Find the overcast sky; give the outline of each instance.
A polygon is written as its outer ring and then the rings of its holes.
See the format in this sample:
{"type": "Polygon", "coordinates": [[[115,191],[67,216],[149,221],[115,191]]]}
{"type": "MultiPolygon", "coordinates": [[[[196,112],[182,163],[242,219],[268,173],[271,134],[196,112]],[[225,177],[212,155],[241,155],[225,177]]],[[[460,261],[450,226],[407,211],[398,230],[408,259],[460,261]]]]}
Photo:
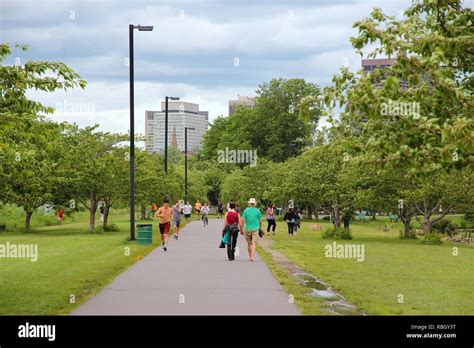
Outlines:
{"type": "Polygon", "coordinates": [[[229,99],[234,99],[239,95],[254,95],[259,84],[277,77],[290,78],[298,77],[324,86],[330,83],[332,76],[345,63],[355,70],[360,68],[360,58],[351,47],[349,38],[357,33],[351,28],[355,21],[368,15],[373,7],[381,7],[387,14],[396,15],[411,4],[411,0],[315,0],[309,1],[287,0],[254,1],[246,0],[118,1],[56,0],[0,0],[0,42],[29,44],[29,51],[25,54],[16,51],[6,63],[25,62],[30,59],[37,60],[62,61],[79,73],[88,83],[86,89],[46,94],[34,92],[30,93],[32,97],[58,109],[52,118],[59,121],[65,120],[83,125],[100,124],[102,131],[128,132],[129,126],[129,94],[127,58],[128,54],[128,24],[154,25],[154,32],[135,32],[135,82],[136,132],[144,132],[144,110],[158,110],[165,95],[180,96],[183,100],[200,104],[201,110],[209,110],[211,120],[220,115],[227,116],[229,99]]]}

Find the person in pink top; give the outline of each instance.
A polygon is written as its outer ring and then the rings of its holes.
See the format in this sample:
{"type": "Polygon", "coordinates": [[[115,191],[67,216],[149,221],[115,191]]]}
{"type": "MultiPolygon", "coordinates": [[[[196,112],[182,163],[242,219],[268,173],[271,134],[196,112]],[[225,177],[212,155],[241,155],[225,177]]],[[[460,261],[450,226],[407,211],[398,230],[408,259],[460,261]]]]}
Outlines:
{"type": "Polygon", "coordinates": [[[233,201],[229,205],[229,209],[224,218],[224,223],[223,236],[228,232],[228,238],[226,243],[227,245],[227,253],[229,261],[235,260],[235,251],[239,230],[242,231],[242,221],[239,214],[235,209],[236,205],[233,201]]]}

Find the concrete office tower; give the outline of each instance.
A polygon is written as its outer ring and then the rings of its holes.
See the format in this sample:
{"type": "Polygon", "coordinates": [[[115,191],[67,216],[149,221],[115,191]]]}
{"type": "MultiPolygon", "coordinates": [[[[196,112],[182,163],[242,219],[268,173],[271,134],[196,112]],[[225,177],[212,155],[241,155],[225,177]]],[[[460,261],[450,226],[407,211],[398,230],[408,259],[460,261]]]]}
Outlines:
{"type": "Polygon", "coordinates": [[[235,111],[236,108],[240,106],[245,106],[249,108],[255,108],[255,98],[250,97],[246,96],[238,96],[238,100],[229,100],[229,115],[232,115],[235,111]]]}
{"type": "MultiPolygon", "coordinates": [[[[209,124],[207,111],[200,111],[198,104],[181,101],[168,101],[168,148],[172,147],[172,142],[182,152],[184,152],[184,139],[185,127],[192,128],[196,129],[188,132],[188,151],[193,152],[199,150],[202,146],[201,142],[209,124]]],[[[151,153],[155,152],[164,153],[165,135],[165,102],[161,102],[161,111],[145,111],[145,123],[146,149],[151,153]]]]}
{"type": "MultiPolygon", "coordinates": [[[[392,65],[396,62],[396,59],[379,58],[377,59],[362,59],[362,67],[364,71],[365,72],[369,72],[376,69],[377,68],[381,68],[388,67],[392,65]]],[[[404,81],[400,81],[400,86],[405,89],[408,88],[408,84],[404,81]]],[[[375,84],[379,87],[383,86],[379,83],[375,84]]]]}

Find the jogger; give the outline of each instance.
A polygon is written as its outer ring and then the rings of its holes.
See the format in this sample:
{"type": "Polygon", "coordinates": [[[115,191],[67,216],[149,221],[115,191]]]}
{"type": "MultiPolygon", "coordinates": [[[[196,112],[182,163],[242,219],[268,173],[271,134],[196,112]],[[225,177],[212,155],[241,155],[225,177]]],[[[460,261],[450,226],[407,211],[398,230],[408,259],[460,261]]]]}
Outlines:
{"type": "Polygon", "coordinates": [[[169,206],[169,200],[165,199],[164,202],[163,206],[159,208],[156,214],[156,215],[159,219],[159,227],[161,235],[162,245],[163,250],[167,252],[167,243],[169,235],[170,226],[170,222],[172,218],[173,212],[171,208],[169,206]]]}

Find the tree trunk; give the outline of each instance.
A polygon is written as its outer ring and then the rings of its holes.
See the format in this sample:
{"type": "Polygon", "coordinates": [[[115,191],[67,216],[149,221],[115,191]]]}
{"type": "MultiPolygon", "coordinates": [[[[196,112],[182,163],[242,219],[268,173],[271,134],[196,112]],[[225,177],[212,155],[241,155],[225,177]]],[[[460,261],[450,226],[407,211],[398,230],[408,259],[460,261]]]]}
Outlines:
{"type": "Polygon", "coordinates": [[[372,220],[376,220],[376,211],[373,211],[372,214],[372,220]]]}
{"type": "Polygon", "coordinates": [[[408,239],[410,236],[410,218],[405,218],[404,220],[403,218],[404,231],[403,235],[405,239],[408,239]]]}
{"type": "Polygon", "coordinates": [[[423,231],[423,232],[425,235],[431,232],[432,230],[432,225],[431,221],[427,218],[425,218],[423,222],[423,227],[422,225],[423,231]]]}
{"type": "Polygon", "coordinates": [[[25,227],[24,225],[25,231],[29,232],[31,228],[31,216],[33,215],[33,211],[26,211],[25,209],[25,227]]]}
{"type": "Polygon", "coordinates": [[[107,226],[108,222],[109,210],[110,212],[110,206],[106,206],[104,212],[103,225],[104,231],[107,226]]]}
{"type": "Polygon", "coordinates": [[[147,206],[143,205],[141,207],[141,219],[144,220],[145,220],[146,216],[146,207],[147,206]]]}
{"type": "Polygon", "coordinates": [[[95,225],[95,215],[97,208],[97,203],[96,194],[94,190],[91,194],[91,199],[89,212],[90,216],[89,223],[89,231],[92,232],[94,231],[95,225]]]}
{"type": "Polygon", "coordinates": [[[340,211],[339,207],[335,207],[334,210],[334,218],[335,222],[334,224],[334,228],[337,229],[340,227],[340,211]]]}

